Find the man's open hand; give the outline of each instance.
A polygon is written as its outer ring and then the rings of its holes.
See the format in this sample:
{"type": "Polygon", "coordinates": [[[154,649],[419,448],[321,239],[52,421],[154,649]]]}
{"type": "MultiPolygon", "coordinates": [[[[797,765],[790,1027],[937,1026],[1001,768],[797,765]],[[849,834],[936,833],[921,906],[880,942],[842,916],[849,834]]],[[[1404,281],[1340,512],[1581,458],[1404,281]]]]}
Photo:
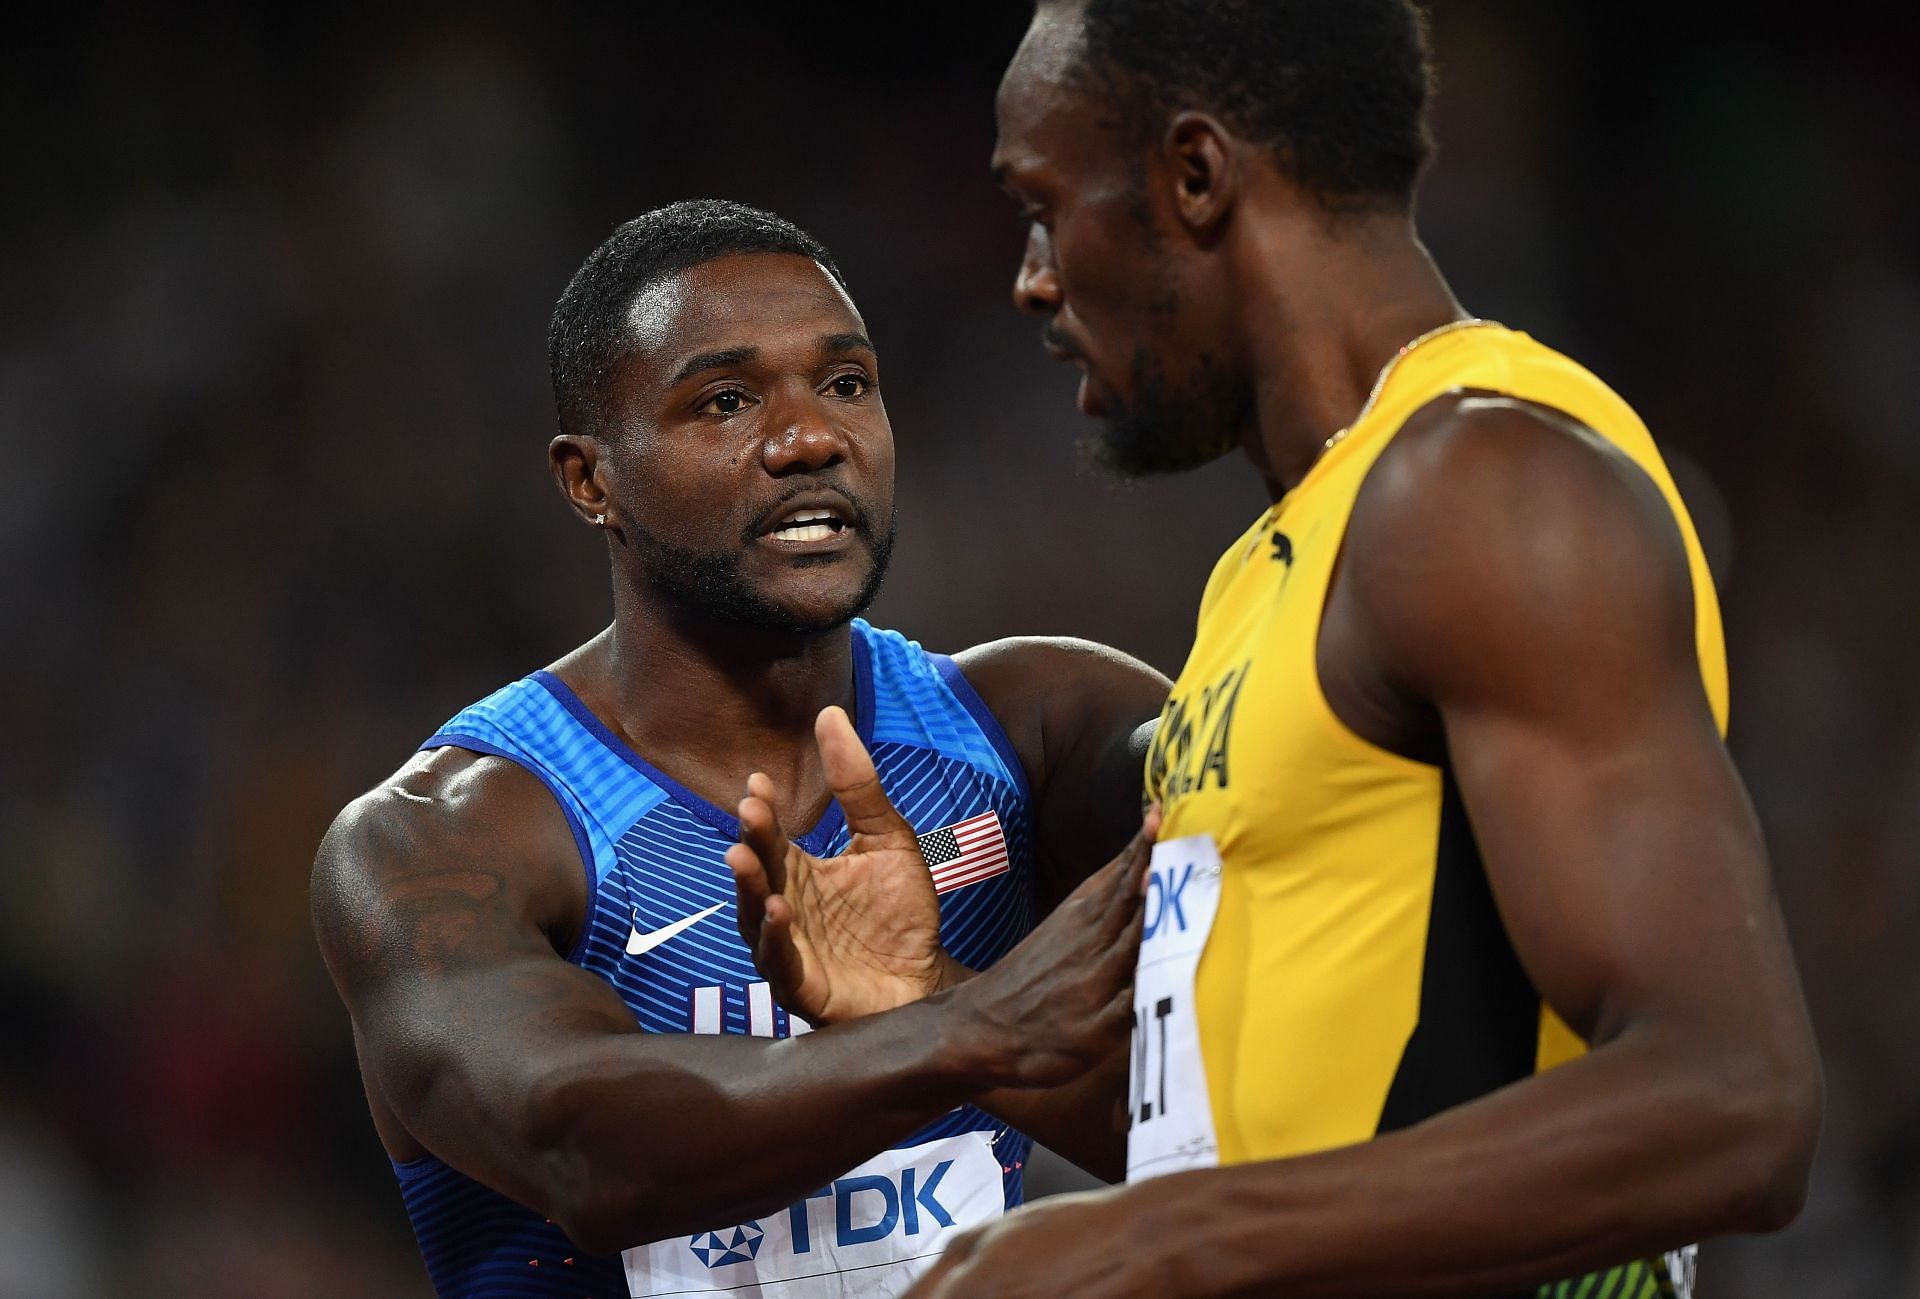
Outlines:
{"type": "Polygon", "coordinates": [[[940,943],[938,899],[914,830],[888,800],[871,759],[844,711],[836,707],[823,710],[816,722],[816,737],[830,788],[843,809],[851,837],[843,854],[826,860],[804,852],[787,838],[780,825],[771,780],[754,772],[738,808],[741,842],[728,849],[725,859],[735,878],[740,932],[781,1006],[820,1026],[887,1010],[940,991],[956,970],[940,943]]]}

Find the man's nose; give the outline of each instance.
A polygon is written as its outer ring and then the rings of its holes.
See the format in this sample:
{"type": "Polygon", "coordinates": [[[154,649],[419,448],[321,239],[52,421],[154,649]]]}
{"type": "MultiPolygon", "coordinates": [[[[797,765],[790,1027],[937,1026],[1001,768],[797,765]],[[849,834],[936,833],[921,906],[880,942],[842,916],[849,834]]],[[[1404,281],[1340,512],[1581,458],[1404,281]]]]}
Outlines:
{"type": "Polygon", "coordinates": [[[1034,225],[1015,280],[1013,295],[1017,309],[1035,314],[1050,315],[1059,310],[1061,303],[1059,276],[1053,260],[1050,237],[1044,227],[1034,225]]]}
{"type": "Polygon", "coordinates": [[[762,446],[763,462],[768,472],[775,475],[819,470],[844,460],[847,450],[847,436],[817,400],[795,402],[784,411],[762,446]]]}

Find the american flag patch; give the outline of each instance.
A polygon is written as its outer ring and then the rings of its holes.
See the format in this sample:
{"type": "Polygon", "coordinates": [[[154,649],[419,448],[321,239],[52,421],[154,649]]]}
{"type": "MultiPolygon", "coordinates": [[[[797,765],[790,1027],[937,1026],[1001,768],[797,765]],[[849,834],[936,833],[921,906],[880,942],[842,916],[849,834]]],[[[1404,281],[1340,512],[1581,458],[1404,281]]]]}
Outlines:
{"type": "Polygon", "coordinates": [[[1009,869],[1008,851],[997,813],[990,811],[919,836],[918,842],[929,868],[937,893],[945,893],[1006,873],[1009,869]]]}

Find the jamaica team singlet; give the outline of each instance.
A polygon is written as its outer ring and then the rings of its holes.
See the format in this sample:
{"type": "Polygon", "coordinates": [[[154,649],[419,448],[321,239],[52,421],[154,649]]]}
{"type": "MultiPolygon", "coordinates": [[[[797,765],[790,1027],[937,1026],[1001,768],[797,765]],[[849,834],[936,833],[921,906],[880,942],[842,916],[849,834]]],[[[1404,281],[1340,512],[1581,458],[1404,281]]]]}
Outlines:
{"type": "MultiPolygon", "coordinates": [[[[1610,442],[1643,469],[1666,497],[1686,544],[1692,576],[1699,666],[1715,717],[1724,735],[1728,696],[1722,630],[1715,592],[1692,524],[1650,434],[1628,405],[1586,370],[1521,333],[1479,322],[1438,334],[1406,352],[1383,380],[1372,408],[1218,562],[1202,600],[1194,647],[1167,703],[1147,764],[1147,794],[1164,806],[1138,974],[1129,1179],[1188,1168],[1276,1159],[1366,1141],[1583,1054],[1586,1045],[1541,1002],[1502,928],[1461,798],[1448,770],[1396,756],[1361,739],[1335,717],[1321,690],[1315,658],[1325,596],[1355,500],[1370,469],[1410,415],[1458,388],[1505,395],[1562,412],[1610,442]]],[[[1688,1251],[1619,1268],[1589,1289],[1587,1279],[1540,1288],[1540,1299],[1604,1293],[1611,1299],[1688,1294],[1693,1255],[1688,1251]]]]}
{"type": "MultiPolygon", "coordinates": [[[[763,1299],[878,1299],[902,1292],[956,1234],[1020,1204],[1028,1138],[976,1108],[964,1106],[773,1215],[634,1246],[618,1256],[591,1256],[573,1246],[555,1224],[430,1156],[394,1167],[435,1292],[444,1299],[620,1299],[625,1296],[759,1296],[763,1299]]],[[[737,931],[734,882],[722,856],[738,835],[735,816],[687,790],[626,746],[553,674],[539,671],[462,711],[421,747],[457,747],[514,761],[544,781],[565,813],[589,877],[591,911],[571,961],[605,979],[620,993],[643,1031],[786,1037],[807,1027],[775,1004],[737,931]]],[[[857,729],[895,806],[917,830],[940,898],[942,943],[962,964],[984,969],[1011,948],[1033,925],[1031,833],[1025,772],[1000,726],[951,660],[857,619],[853,623],[857,729]]],[[[799,845],[821,857],[842,852],[850,836],[836,802],[799,845]]]]}

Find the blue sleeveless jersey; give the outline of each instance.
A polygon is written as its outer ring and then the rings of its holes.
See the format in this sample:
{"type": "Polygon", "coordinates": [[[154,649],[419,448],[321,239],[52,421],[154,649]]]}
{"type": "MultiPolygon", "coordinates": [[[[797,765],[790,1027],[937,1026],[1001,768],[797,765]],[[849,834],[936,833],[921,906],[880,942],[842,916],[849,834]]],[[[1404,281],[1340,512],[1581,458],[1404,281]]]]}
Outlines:
{"type": "MultiPolygon", "coordinates": [[[[618,740],[557,677],[543,670],[508,686],[458,714],[421,747],[457,747],[514,761],[544,781],[566,815],[589,877],[589,920],[569,960],[612,983],[647,1033],[717,1032],[786,1038],[797,1027],[772,1000],[737,932],[733,880],[721,857],[737,836],[737,819],[676,783],[618,740]],[[661,942],[659,931],[703,912],[701,919],[661,942]],[[646,950],[629,956],[630,937],[646,950]]],[[[1025,773],[1002,730],[950,659],[856,618],[852,625],[857,698],[856,724],[893,802],[921,836],[940,889],[942,939],[953,958],[974,969],[992,964],[1030,930],[1034,920],[1031,830],[1025,773]]],[[[592,1256],[574,1247],[557,1225],[429,1156],[395,1166],[412,1225],[436,1291],[444,1299],[508,1296],[542,1299],[605,1299],[630,1293],[620,1256],[592,1256]]],[[[953,1111],[895,1149],[977,1131],[999,1162],[1006,1208],[1017,1205],[1030,1139],[973,1107],[953,1111]]],[[[738,1226],[716,1224],[685,1243],[688,1258],[707,1268],[742,1257],[738,1226]]],[[[818,856],[836,855],[848,840],[843,814],[835,802],[799,845],[818,856]]],[[[888,1221],[913,1226],[939,1204],[925,1184],[888,1221]]]]}

